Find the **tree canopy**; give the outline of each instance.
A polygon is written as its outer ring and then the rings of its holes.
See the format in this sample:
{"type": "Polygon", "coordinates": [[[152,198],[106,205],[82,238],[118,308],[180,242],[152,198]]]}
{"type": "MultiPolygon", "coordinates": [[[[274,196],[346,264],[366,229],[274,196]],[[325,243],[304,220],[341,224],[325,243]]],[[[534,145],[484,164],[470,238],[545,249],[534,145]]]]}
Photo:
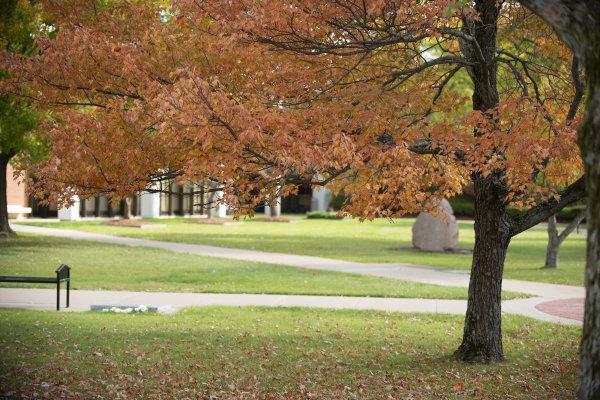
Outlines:
{"type": "Polygon", "coordinates": [[[524,207],[556,195],[560,189],[582,175],[573,126],[565,122],[575,91],[571,75],[571,55],[544,23],[515,3],[498,9],[501,26],[493,60],[499,92],[499,105],[491,110],[470,110],[473,81],[467,78],[474,68],[463,48],[474,39],[463,30],[463,17],[474,10],[449,2],[422,3],[418,13],[409,2],[307,2],[303,8],[292,2],[266,3],[228,2],[174,2],[168,8],[161,4],[107,3],[99,9],[94,2],[48,3],[46,11],[57,28],[56,37],[39,37],[40,55],[31,59],[11,57],[11,66],[20,68],[13,83],[27,81],[31,95],[53,110],[53,122],[46,124],[55,155],[38,172],[40,187],[51,193],[63,193],[67,187],[85,197],[96,190],[119,196],[145,187],[149,181],[164,178],[195,179],[209,177],[224,186],[228,203],[242,212],[249,212],[278,182],[286,193],[301,181],[342,186],[353,200],[345,209],[354,215],[391,217],[420,210],[430,197],[448,197],[460,192],[472,173],[490,174],[494,170],[503,170],[507,200],[524,207]],[[543,174],[551,185],[542,185],[534,176],[543,174]]]}
{"type": "Polygon", "coordinates": [[[283,195],[295,192],[300,184],[324,185],[344,190],[350,200],[342,211],[361,218],[396,217],[428,208],[432,198],[451,197],[472,182],[476,200],[475,230],[476,238],[464,338],[456,356],[466,361],[494,361],[502,359],[500,298],[503,262],[511,238],[584,196],[583,168],[576,140],[582,94],[578,60],[544,21],[516,1],[477,0],[473,2],[443,0],[419,2],[398,1],[239,1],[107,2],[66,0],[59,3],[46,0],[43,9],[52,25],[52,34],[37,36],[38,55],[28,58],[4,51],[2,58],[12,73],[2,84],[3,91],[28,97],[52,116],[41,126],[51,146],[51,158],[35,167],[37,193],[64,204],[75,194],[84,199],[102,192],[120,198],[161,180],[212,181],[209,190],[224,190],[224,200],[238,214],[252,214],[255,207],[280,189],[283,195]],[[524,209],[514,217],[505,212],[509,204],[524,209]]]}
{"type": "MultiPolygon", "coordinates": [[[[26,150],[38,154],[40,143],[32,131],[36,128],[39,118],[21,98],[3,92],[0,96],[0,153],[9,154],[16,154],[26,150]]],[[[37,11],[25,1],[15,0],[10,0],[0,4],[0,45],[5,52],[15,53],[25,56],[32,55],[35,47],[33,34],[37,27],[37,11]]],[[[0,70],[0,78],[7,78],[8,71],[0,70]]]]}
{"type": "MultiPolygon", "coordinates": [[[[0,237],[14,234],[8,223],[7,196],[7,165],[16,155],[23,164],[41,161],[46,151],[45,142],[34,132],[39,120],[39,114],[29,106],[29,102],[20,96],[15,96],[11,93],[4,92],[0,94],[0,237]]],[[[18,55],[24,57],[32,55],[35,49],[34,37],[39,25],[38,12],[35,6],[24,0],[6,0],[0,6],[0,46],[5,53],[18,55]]],[[[4,64],[0,70],[0,80],[9,79],[11,71],[4,69],[4,64]]]]}

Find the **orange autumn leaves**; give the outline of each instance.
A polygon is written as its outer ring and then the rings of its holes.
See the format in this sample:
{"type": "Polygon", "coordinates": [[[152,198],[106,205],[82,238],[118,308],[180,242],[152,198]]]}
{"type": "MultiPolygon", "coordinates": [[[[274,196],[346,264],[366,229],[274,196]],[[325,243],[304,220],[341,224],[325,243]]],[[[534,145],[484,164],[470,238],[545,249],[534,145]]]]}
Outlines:
{"type": "Polygon", "coordinates": [[[500,45],[533,61],[529,71],[537,85],[529,84],[527,96],[513,68],[519,68],[518,60],[499,62],[500,108],[485,115],[471,111],[467,67],[460,55],[460,15],[474,11],[452,5],[451,0],[420,3],[369,1],[362,8],[351,2],[289,1],[274,2],[244,1],[172,2],[168,7],[146,2],[114,2],[99,10],[90,2],[44,2],[44,11],[57,27],[56,37],[38,37],[39,54],[31,58],[1,55],[12,76],[0,84],[4,91],[19,92],[32,98],[40,108],[50,110],[50,118],[42,128],[48,135],[52,154],[47,162],[34,166],[37,193],[62,203],[75,193],[84,198],[100,193],[121,197],[165,176],[181,181],[211,180],[224,189],[226,201],[240,214],[248,213],[280,184],[284,193],[294,192],[301,181],[325,184],[348,195],[347,213],[363,217],[390,217],[419,211],[431,197],[448,197],[461,192],[472,174],[503,170],[508,202],[525,207],[554,194],[580,175],[581,168],[575,142],[575,125],[564,121],[573,94],[568,53],[538,25],[524,22],[534,18],[518,8],[505,8],[506,31],[500,32],[500,45]],[[434,154],[417,154],[410,147],[426,138],[434,154]],[[517,36],[539,41],[534,48],[524,48],[517,36]],[[556,57],[548,63],[543,56],[551,50],[556,57]],[[536,37],[536,28],[546,36],[536,37]]]}

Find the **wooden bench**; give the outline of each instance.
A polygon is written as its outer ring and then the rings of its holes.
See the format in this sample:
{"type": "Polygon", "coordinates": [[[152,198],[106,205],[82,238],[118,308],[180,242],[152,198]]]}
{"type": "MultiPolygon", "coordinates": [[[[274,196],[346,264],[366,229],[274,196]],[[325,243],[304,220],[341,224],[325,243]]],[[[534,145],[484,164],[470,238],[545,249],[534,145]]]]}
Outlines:
{"type": "Polygon", "coordinates": [[[57,290],[56,305],[56,309],[60,311],[60,288],[61,282],[66,282],[66,308],[69,308],[70,288],[70,267],[62,263],[56,271],[56,277],[31,277],[9,276],[0,276],[0,282],[21,283],[47,283],[56,284],[57,290]]]}

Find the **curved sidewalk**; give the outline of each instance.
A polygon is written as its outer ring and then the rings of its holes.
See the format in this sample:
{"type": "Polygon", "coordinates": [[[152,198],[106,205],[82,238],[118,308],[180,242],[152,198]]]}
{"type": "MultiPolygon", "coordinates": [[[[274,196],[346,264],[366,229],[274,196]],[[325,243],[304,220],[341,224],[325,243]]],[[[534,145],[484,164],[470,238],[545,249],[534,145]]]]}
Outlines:
{"type": "MultiPolygon", "coordinates": [[[[258,262],[322,270],[353,273],[447,286],[468,287],[470,273],[460,270],[449,270],[395,263],[366,264],[318,257],[266,252],[202,245],[123,237],[55,228],[38,227],[26,225],[12,224],[13,229],[18,232],[38,234],[81,240],[93,241],[138,247],[152,247],[182,253],[258,262]]],[[[567,323],[580,323],[579,321],[551,315],[540,310],[535,306],[554,300],[582,298],[586,295],[583,287],[570,286],[528,281],[510,280],[503,280],[503,290],[525,293],[536,297],[503,302],[503,311],[541,319],[567,323]]],[[[382,299],[387,300],[409,300],[422,303],[432,301],[442,304],[443,300],[403,299],[382,299]]],[[[295,298],[325,298],[330,300],[336,297],[320,296],[286,296],[295,298]]],[[[244,296],[229,294],[221,296],[244,296]]],[[[0,306],[4,303],[0,296],[0,306]]],[[[353,299],[346,297],[341,297],[338,299],[353,299]]],[[[285,296],[274,296],[281,299],[285,296]]]]}
{"type": "MultiPolygon", "coordinates": [[[[391,312],[432,313],[464,315],[467,307],[466,300],[451,300],[335,296],[248,294],[229,294],[158,292],[107,291],[73,290],[71,294],[71,308],[64,309],[64,294],[61,294],[61,311],[89,311],[93,306],[107,308],[112,306],[129,307],[136,307],[140,305],[157,308],[160,312],[167,313],[175,312],[184,307],[197,306],[241,306],[290,307],[303,307],[333,309],[371,310],[391,312]]],[[[56,293],[55,289],[4,288],[0,288],[0,307],[9,308],[20,308],[51,311],[55,309],[56,293]]],[[[517,299],[503,302],[503,313],[521,315],[546,321],[570,325],[579,325],[580,321],[548,314],[531,307],[534,299],[517,299]]]]}

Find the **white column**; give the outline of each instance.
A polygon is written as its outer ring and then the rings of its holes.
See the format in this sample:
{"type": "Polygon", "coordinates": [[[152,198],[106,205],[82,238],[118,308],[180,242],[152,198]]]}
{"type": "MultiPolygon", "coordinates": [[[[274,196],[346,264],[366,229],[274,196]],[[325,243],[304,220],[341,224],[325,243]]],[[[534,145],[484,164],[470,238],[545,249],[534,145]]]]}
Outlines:
{"type": "Polygon", "coordinates": [[[64,221],[71,221],[80,219],[80,201],[77,196],[73,196],[72,201],[74,203],[66,207],[63,207],[58,210],[58,216],[59,220],[64,221]]]}
{"type": "Polygon", "coordinates": [[[160,217],[160,192],[143,192],[140,197],[140,214],[142,218],[156,218],[160,217]]]}
{"type": "MultiPolygon", "coordinates": [[[[281,197],[277,197],[276,203],[275,206],[275,217],[279,217],[281,214],[281,197]]],[[[264,209],[264,213],[266,217],[271,217],[271,206],[267,203],[265,203],[264,209]]]]}
{"type": "MultiPolygon", "coordinates": [[[[281,214],[281,196],[277,196],[275,199],[275,205],[274,203],[275,211],[275,217],[279,217],[281,214]]],[[[271,203],[270,205],[268,201],[265,202],[264,212],[267,217],[271,217],[271,203]]],[[[277,185],[276,192],[279,193],[281,188],[281,187],[277,185]]]]}
{"type": "Polygon", "coordinates": [[[213,205],[216,216],[216,217],[221,218],[225,218],[227,215],[227,208],[226,204],[220,202],[224,195],[223,191],[216,191],[215,194],[214,198],[215,204],[213,205]]]}
{"type": "Polygon", "coordinates": [[[311,211],[327,211],[329,207],[331,200],[331,190],[323,187],[313,188],[312,194],[311,205],[311,211]]]}

